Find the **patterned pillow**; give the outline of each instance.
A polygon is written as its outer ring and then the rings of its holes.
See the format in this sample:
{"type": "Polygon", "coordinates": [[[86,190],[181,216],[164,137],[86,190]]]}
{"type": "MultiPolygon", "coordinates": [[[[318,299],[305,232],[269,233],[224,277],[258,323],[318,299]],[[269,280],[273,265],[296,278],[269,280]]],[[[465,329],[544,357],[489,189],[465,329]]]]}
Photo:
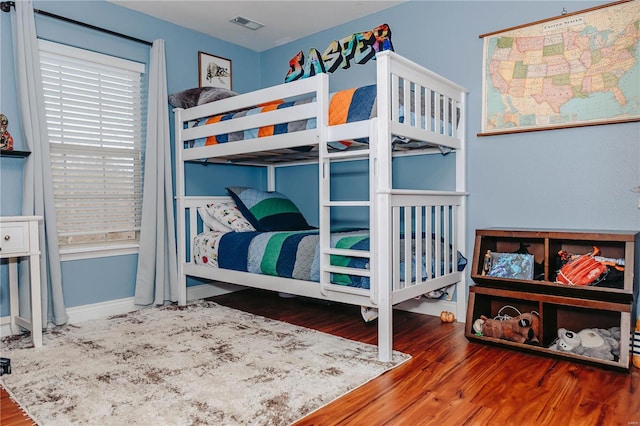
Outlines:
{"type": "Polygon", "coordinates": [[[238,232],[253,232],[257,230],[254,227],[242,214],[234,202],[223,202],[221,203],[211,203],[206,205],[205,209],[207,214],[224,226],[231,230],[238,232]]]}
{"type": "Polygon", "coordinates": [[[213,231],[220,232],[230,232],[234,230],[231,227],[227,226],[223,223],[222,223],[211,215],[202,207],[198,207],[197,211],[203,222],[205,224],[213,231]]]}
{"type": "Polygon", "coordinates": [[[294,203],[284,195],[276,191],[270,192],[262,191],[251,188],[241,187],[227,187],[228,191],[242,213],[258,231],[274,231],[305,230],[312,229],[294,203]]]}

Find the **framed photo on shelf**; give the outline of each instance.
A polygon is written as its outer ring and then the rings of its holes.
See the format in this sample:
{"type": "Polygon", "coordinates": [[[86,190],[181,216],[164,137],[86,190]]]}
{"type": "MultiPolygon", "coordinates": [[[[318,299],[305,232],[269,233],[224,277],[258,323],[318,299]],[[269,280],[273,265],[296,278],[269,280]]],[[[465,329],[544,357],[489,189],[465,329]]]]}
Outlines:
{"type": "Polygon", "coordinates": [[[231,60],[200,51],[198,54],[199,80],[199,87],[216,87],[232,90],[232,65],[231,60]]]}
{"type": "Polygon", "coordinates": [[[493,277],[504,278],[529,280],[533,280],[534,262],[534,256],[530,254],[489,252],[491,253],[487,253],[489,262],[487,276],[493,277]]]}

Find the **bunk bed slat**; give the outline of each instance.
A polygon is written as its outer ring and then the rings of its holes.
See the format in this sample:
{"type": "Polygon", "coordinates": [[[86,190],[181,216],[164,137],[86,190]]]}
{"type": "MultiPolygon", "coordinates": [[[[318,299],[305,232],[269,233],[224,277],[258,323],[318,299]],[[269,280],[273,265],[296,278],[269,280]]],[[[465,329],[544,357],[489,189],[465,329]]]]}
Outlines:
{"type": "Polygon", "coordinates": [[[227,112],[250,108],[255,106],[285,99],[297,99],[315,96],[318,92],[318,87],[328,83],[327,74],[319,74],[313,77],[298,80],[282,85],[274,86],[231,97],[210,103],[182,110],[182,121],[187,122],[204,117],[222,114],[227,112]]]}
{"type": "Polygon", "coordinates": [[[317,109],[315,102],[297,105],[253,115],[249,115],[235,118],[232,120],[223,120],[215,123],[203,125],[186,129],[182,132],[184,140],[193,140],[211,135],[219,135],[242,131],[249,128],[259,128],[271,125],[309,119],[315,117],[317,109]]]}
{"type": "MultiPolygon", "coordinates": [[[[434,227],[433,216],[433,206],[425,206],[425,218],[426,228],[425,235],[431,236],[433,232],[434,227]]],[[[434,258],[434,247],[430,244],[426,244],[426,259],[428,260],[427,265],[427,276],[434,276],[434,272],[435,266],[430,260],[434,258]]]]}
{"type": "MultiPolygon", "coordinates": [[[[327,266],[326,269],[329,272],[337,274],[352,275],[364,277],[370,277],[371,275],[369,269],[362,269],[346,267],[334,266],[327,266]]],[[[343,287],[349,288],[353,288],[345,286],[343,287]]]]}
{"type": "MultiPolygon", "coordinates": [[[[399,284],[398,288],[402,288],[409,285],[415,279],[412,279],[413,263],[413,255],[412,244],[414,241],[412,225],[413,209],[408,206],[400,209],[404,210],[404,233],[403,231],[404,239],[404,281],[399,284]]],[[[415,239],[420,237],[416,234],[415,239]]],[[[418,277],[416,269],[416,274],[415,277],[418,277]]],[[[418,263],[416,261],[416,268],[418,263]]]]}
{"type": "MultiPolygon", "coordinates": [[[[415,229],[414,231],[416,239],[421,242],[423,233],[423,225],[425,206],[416,206],[412,208],[415,210],[415,229]]],[[[416,269],[415,274],[416,280],[421,281],[423,276],[430,276],[425,272],[423,275],[423,267],[426,267],[426,261],[423,265],[423,261],[416,261],[416,269]]],[[[416,243],[415,245],[415,249],[412,255],[415,259],[423,259],[423,245],[416,243]]],[[[430,239],[428,234],[424,234],[426,239],[424,240],[429,241],[430,239]]]]}
{"type": "MultiPolygon", "coordinates": [[[[245,140],[241,143],[235,142],[215,145],[219,157],[223,157],[243,154],[248,149],[253,150],[247,152],[257,152],[291,148],[297,147],[301,145],[312,145],[317,143],[317,133],[313,130],[299,131],[301,132],[290,133],[274,136],[269,136],[256,139],[245,140]]],[[[186,161],[205,159],[210,157],[209,153],[211,146],[204,146],[187,149],[183,149],[183,160],[186,161]]]]}
{"type": "Polygon", "coordinates": [[[370,251],[360,250],[339,249],[335,248],[325,249],[324,253],[331,255],[335,255],[342,256],[351,257],[370,258],[370,251]]]}

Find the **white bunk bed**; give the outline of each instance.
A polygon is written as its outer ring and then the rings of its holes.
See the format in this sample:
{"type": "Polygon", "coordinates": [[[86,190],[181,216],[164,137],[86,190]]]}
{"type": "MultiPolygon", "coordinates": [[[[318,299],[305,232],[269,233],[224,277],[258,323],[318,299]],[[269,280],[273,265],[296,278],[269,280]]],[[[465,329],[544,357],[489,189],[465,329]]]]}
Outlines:
{"type": "Polygon", "coordinates": [[[180,289],[179,304],[186,304],[188,276],[378,309],[378,343],[380,361],[390,361],[392,353],[392,306],[446,286],[455,286],[455,312],[461,322],[465,317],[467,291],[464,272],[458,271],[457,254],[465,251],[466,194],[465,179],[465,89],[393,52],[385,51],[377,54],[376,88],[377,116],[364,121],[329,126],[329,77],[324,74],[185,109],[175,108],[177,229],[180,289]],[[219,268],[198,264],[193,259],[193,241],[199,231],[209,229],[198,219],[197,208],[222,197],[186,196],[185,163],[205,160],[211,162],[267,166],[268,190],[275,190],[275,168],[295,162],[317,162],[319,170],[319,257],[320,279],[318,283],[219,268]],[[400,155],[441,155],[455,151],[455,190],[445,191],[404,189],[392,187],[392,157],[400,155]],[[347,250],[330,246],[332,209],[355,206],[366,209],[369,215],[369,251],[347,250]],[[333,200],[330,192],[331,162],[357,159],[369,161],[369,199],[355,201],[333,200]],[[199,138],[258,128],[278,123],[315,119],[315,125],[300,131],[233,142],[189,148],[190,142],[199,138]],[[264,113],[197,127],[191,126],[195,120],[265,104],[277,99],[296,99],[311,98],[308,102],[264,113]],[[356,288],[332,283],[332,273],[369,277],[369,288],[356,288]],[[331,256],[368,258],[368,269],[355,269],[331,264],[331,256]],[[365,137],[368,143],[354,143],[350,149],[334,150],[330,142],[359,140],[365,137]],[[424,259],[411,268],[400,267],[404,259],[424,259]],[[416,244],[422,234],[442,244],[416,244]],[[307,147],[302,153],[294,148],[307,147]]]}

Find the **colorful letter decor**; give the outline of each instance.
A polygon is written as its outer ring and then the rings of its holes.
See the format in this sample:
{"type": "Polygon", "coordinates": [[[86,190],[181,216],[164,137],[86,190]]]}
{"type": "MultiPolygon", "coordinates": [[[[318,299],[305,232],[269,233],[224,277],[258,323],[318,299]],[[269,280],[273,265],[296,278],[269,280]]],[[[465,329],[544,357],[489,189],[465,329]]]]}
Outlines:
{"type": "Polygon", "coordinates": [[[391,39],[391,30],[387,24],[383,24],[370,31],[356,33],[339,40],[332,41],[322,55],[316,48],[311,48],[306,59],[302,51],[298,52],[289,62],[290,68],[285,78],[285,82],[290,82],[298,79],[310,77],[320,73],[333,73],[339,68],[348,69],[353,61],[358,64],[363,64],[375,58],[376,53],[382,50],[393,50],[391,39]]]}

